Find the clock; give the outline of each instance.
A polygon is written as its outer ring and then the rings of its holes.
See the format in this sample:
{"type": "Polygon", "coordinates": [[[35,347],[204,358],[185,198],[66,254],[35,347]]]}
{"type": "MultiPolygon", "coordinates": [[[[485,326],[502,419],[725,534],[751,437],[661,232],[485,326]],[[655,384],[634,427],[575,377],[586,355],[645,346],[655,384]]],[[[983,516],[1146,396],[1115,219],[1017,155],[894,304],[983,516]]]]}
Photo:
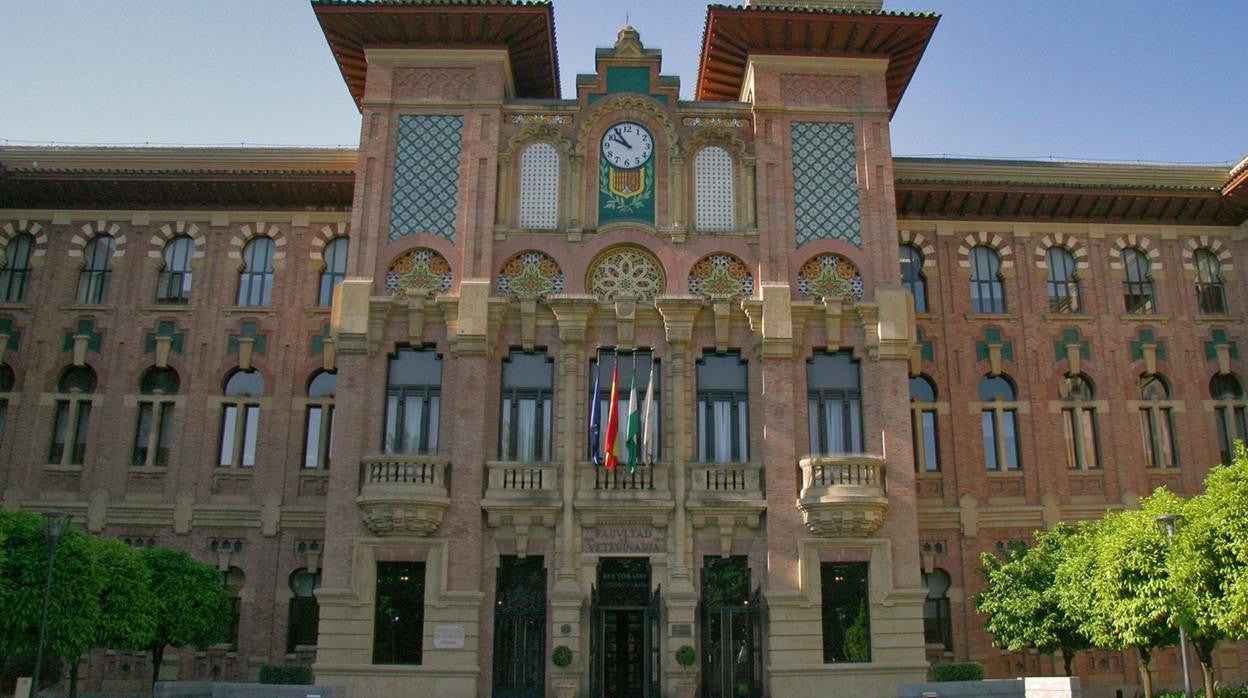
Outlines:
{"type": "Polygon", "coordinates": [[[609,127],[603,135],[601,141],[601,150],[603,158],[613,166],[619,169],[637,169],[648,162],[653,152],[653,141],[650,133],[643,125],[633,122],[620,122],[609,127]]]}

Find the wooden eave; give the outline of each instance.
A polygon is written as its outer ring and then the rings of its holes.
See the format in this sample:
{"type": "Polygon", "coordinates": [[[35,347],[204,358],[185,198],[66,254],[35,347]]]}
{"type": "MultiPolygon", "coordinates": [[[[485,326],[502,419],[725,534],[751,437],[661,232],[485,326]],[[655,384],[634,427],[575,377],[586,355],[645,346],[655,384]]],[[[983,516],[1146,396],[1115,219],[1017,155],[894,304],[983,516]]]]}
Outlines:
{"type": "Polygon", "coordinates": [[[362,106],[367,68],[365,49],[382,48],[491,48],[508,50],[517,98],[560,98],[560,89],[552,5],[546,3],[440,4],[356,3],[339,0],[313,0],[314,11],[358,109],[362,106]]]}
{"type": "Polygon", "coordinates": [[[739,101],[749,55],[760,54],[887,59],[886,82],[890,114],[895,112],[937,25],[939,17],[934,15],[861,12],[796,11],[787,9],[743,8],[711,5],[708,9],[695,95],[698,100],[739,101]]]}

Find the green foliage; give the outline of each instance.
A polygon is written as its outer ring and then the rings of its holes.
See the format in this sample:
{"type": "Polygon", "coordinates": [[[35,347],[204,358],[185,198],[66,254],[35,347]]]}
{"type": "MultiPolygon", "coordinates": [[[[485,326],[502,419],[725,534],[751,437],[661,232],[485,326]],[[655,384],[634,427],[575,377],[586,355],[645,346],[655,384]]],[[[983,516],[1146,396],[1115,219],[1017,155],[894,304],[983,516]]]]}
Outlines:
{"type": "Polygon", "coordinates": [[[865,601],[862,601],[852,624],[846,629],[844,640],[846,657],[849,662],[870,662],[870,635],[868,609],[865,601]]]}
{"type": "Polygon", "coordinates": [[[932,673],[933,681],[938,682],[965,681],[983,681],[985,674],[985,668],[980,662],[956,662],[936,664],[932,665],[932,673]]]}
{"type": "Polygon", "coordinates": [[[185,552],[151,547],[141,553],[141,558],[151,575],[151,588],[155,599],[156,623],[151,646],[188,646],[203,647],[223,640],[228,624],[229,605],[219,574],[213,567],[195,560],[185,552]]]}
{"type": "Polygon", "coordinates": [[[675,657],[678,664],[683,667],[690,667],[697,661],[697,657],[693,648],[688,645],[682,645],[676,652],[675,657]]]}
{"type": "Polygon", "coordinates": [[[312,685],[312,667],[300,665],[266,665],[260,667],[259,682],[263,684],[298,685],[312,685]]]}
{"type": "Polygon", "coordinates": [[[97,629],[95,646],[118,650],[143,650],[151,644],[156,628],[156,601],[151,589],[151,573],[143,563],[140,553],[121,542],[113,539],[97,538],[92,542],[95,561],[101,576],[100,621],[97,629]]]}
{"type": "Polygon", "coordinates": [[[1036,532],[1037,544],[1029,549],[1021,545],[1007,550],[1004,561],[986,552],[980,559],[988,586],[975,598],[976,610],[988,616],[986,628],[993,636],[993,645],[1015,652],[1030,648],[1047,654],[1062,650],[1068,676],[1072,670],[1070,664],[1076,652],[1091,648],[1087,638],[1079,632],[1079,619],[1065,611],[1059,602],[1056,590],[1056,574],[1068,541],[1075,536],[1075,530],[1066,526],[1060,526],[1052,532],[1036,532]]]}
{"type": "Polygon", "coordinates": [[[571,664],[573,660],[573,653],[569,648],[563,645],[556,646],[552,653],[552,662],[556,667],[565,668],[571,664]]]}

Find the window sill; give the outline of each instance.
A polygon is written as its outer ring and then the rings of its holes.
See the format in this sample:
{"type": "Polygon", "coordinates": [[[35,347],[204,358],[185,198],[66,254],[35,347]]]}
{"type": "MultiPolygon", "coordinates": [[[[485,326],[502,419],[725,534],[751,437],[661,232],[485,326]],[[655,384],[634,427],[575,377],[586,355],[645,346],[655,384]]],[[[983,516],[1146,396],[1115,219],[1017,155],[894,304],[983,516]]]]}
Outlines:
{"type": "Polygon", "coordinates": [[[68,473],[80,473],[84,469],[82,465],[64,465],[57,463],[49,463],[44,465],[44,469],[48,471],[68,473]]]}
{"type": "Polygon", "coordinates": [[[151,304],[143,304],[137,307],[139,311],[145,313],[186,313],[191,312],[195,309],[190,303],[153,303],[151,304]]]}
{"type": "Polygon", "coordinates": [[[1023,470],[1021,469],[1009,470],[985,470],[989,477],[1000,478],[1006,478],[1023,477],[1023,470]]]}
{"type": "Polygon", "coordinates": [[[967,313],[963,315],[967,321],[986,322],[1005,322],[1016,321],[1018,318],[1017,314],[1011,313],[967,313]]]}
{"type": "Polygon", "coordinates": [[[250,477],[254,471],[255,466],[225,466],[217,465],[213,471],[214,476],[243,476],[250,477]]]}
{"type": "Polygon", "coordinates": [[[1237,322],[1243,319],[1232,315],[1220,314],[1198,314],[1192,317],[1196,322],[1203,323],[1213,323],[1217,324],[1224,323],[1237,322]]]}
{"type": "Polygon", "coordinates": [[[321,478],[326,478],[331,474],[327,468],[300,468],[300,477],[321,478]]]}
{"type": "Polygon", "coordinates": [[[29,310],[32,308],[32,304],[28,303],[14,303],[4,302],[0,304],[0,310],[17,311],[29,310]]]}
{"type": "Polygon", "coordinates": [[[276,306],[270,305],[265,306],[226,306],[221,308],[222,313],[226,315],[249,314],[259,314],[274,315],[280,311],[276,306]]]}
{"type": "Polygon", "coordinates": [[[1120,322],[1126,322],[1153,323],[1167,323],[1170,319],[1169,315],[1157,314],[1130,313],[1132,314],[1124,314],[1120,315],[1120,322]]]}
{"type": "Polygon", "coordinates": [[[1042,318],[1047,321],[1068,322],[1086,322],[1091,323],[1096,320],[1096,316],[1085,312],[1069,313],[1060,313],[1048,312],[1042,314],[1042,318]]]}
{"type": "Polygon", "coordinates": [[[309,306],[305,308],[305,316],[329,315],[333,307],[330,306],[309,306]]]}
{"type": "Polygon", "coordinates": [[[59,311],[74,312],[112,312],[116,310],[116,306],[111,304],[86,304],[73,303],[69,304],[63,304],[58,307],[59,311]]]}

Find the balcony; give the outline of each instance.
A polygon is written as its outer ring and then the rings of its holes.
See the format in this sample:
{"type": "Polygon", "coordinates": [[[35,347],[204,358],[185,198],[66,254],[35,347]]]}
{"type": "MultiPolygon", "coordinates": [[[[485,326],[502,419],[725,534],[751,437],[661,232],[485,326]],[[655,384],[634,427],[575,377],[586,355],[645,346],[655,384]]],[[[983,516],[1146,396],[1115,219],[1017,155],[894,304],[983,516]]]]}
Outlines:
{"type": "Polygon", "coordinates": [[[588,463],[582,463],[577,467],[576,509],[581,512],[583,524],[592,526],[609,524],[618,525],[628,524],[666,526],[669,515],[674,506],[671,482],[671,465],[661,462],[650,466],[639,465],[631,474],[626,464],[622,464],[613,471],[588,463]]]}
{"type": "Polygon", "coordinates": [[[486,511],[488,526],[497,530],[510,531],[516,542],[517,553],[525,554],[531,533],[537,529],[554,529],[561,506],[559,488],[559,468],[558,464],[503,461],[487,462],[487,490],[481,507],[486,511]]]}
{"type": "Polygon", "coordinates": [[[427,536],[439,529],[449,502],[447,481],[449,462],[439,456],[408,454],[385,454],[365,458],[360,464],[360,489],[356,500],[365,526],[374,534],[380,536],[427,536]]]}
{"type": "Polygon", "coordinates": [[[762,485],[760,465],[744,463],[722,463],[710,464],[697,463],[689,465],[688,509],[695,527],[717,530],[720,536],[722,550],[732,550],[732,540],[737,534],[759,526],[760,517],[766,506],[762,485]]]}
{"type": "Polygon", "coordinates": [[[881,524],[888,506],[884,461],[880,457],[861,454],[811,456],[801,459],[802,485],[797,505],[808,528],[816,535],[828,537],[866,537],[874,533],[881,524]]]}

